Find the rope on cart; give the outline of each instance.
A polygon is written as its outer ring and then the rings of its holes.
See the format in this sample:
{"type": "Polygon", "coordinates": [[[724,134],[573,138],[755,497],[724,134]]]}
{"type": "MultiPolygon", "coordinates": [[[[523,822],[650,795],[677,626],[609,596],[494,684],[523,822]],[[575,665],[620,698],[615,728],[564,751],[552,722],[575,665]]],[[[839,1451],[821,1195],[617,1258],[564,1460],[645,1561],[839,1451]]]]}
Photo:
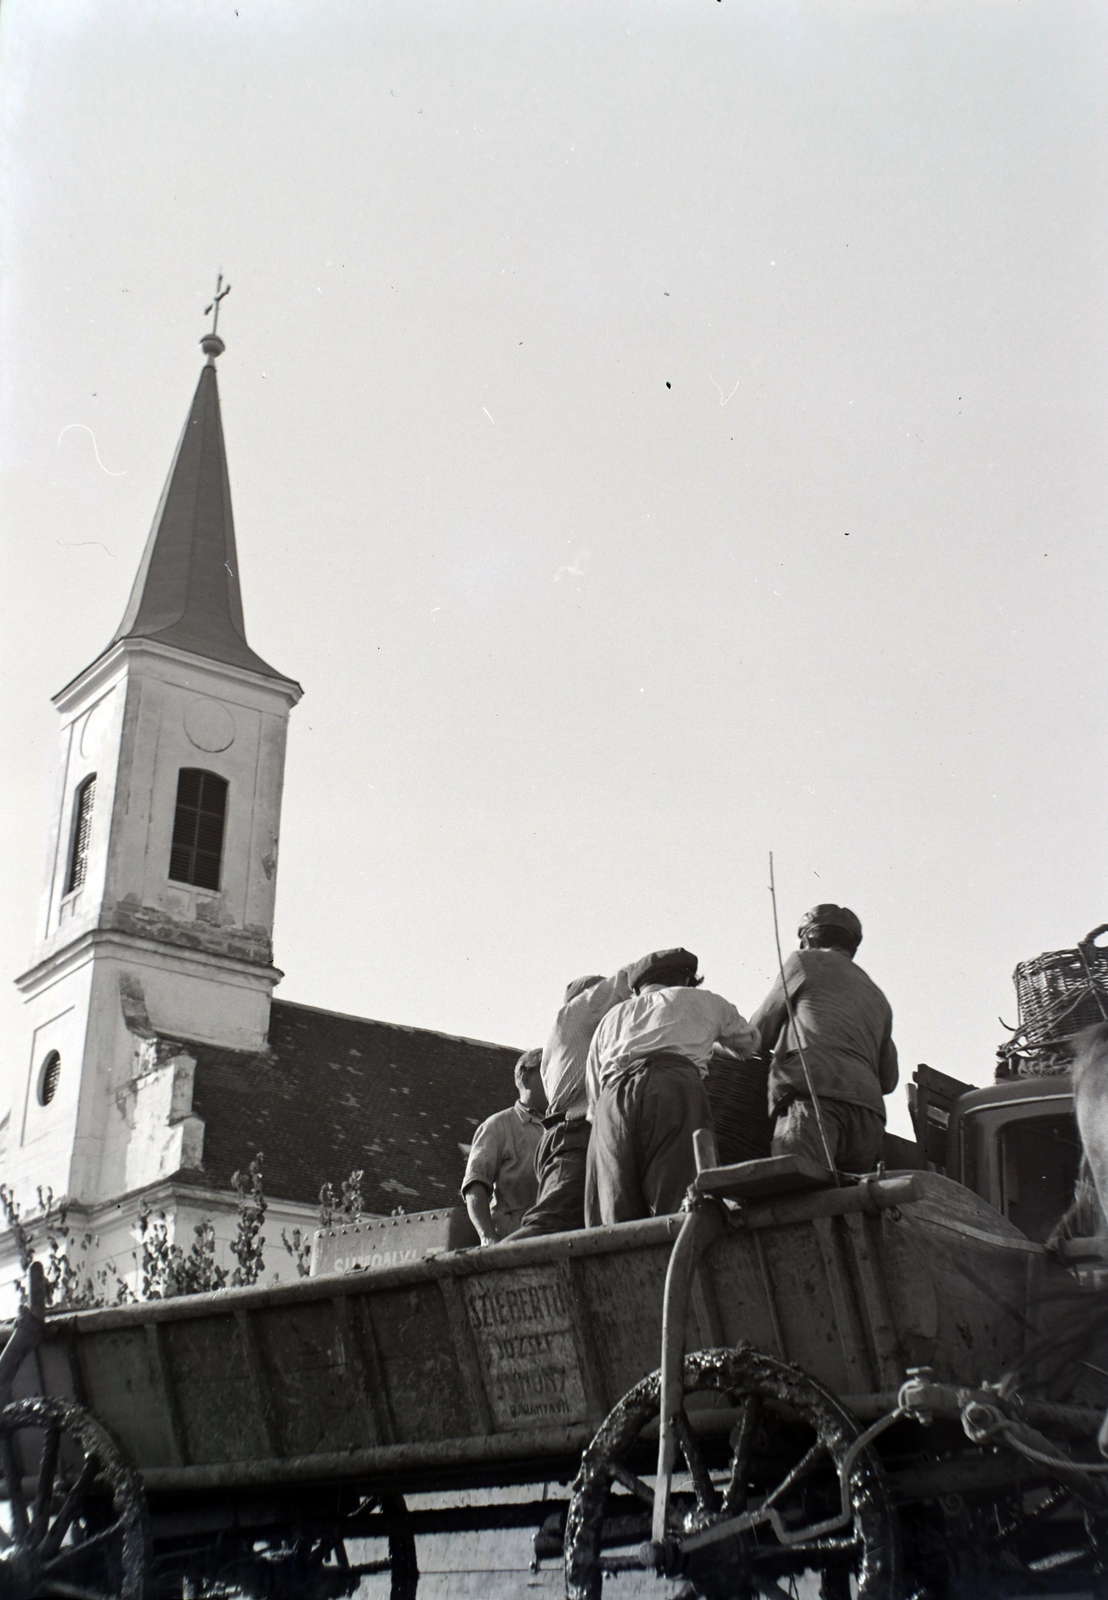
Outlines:
{"type": "Polygon", "coordinates": [[[971,1401],[962,1409],[961,1418],[964,1431],[972,1443],[980,1444],[998,1436],[1011,1448],[1035,1463],[1054,1470],[1075,1471],[1092,1475],[1108,1474],[1108,1462],[1094,1463],[1053,1455],[1028,1442],[1021,1434],[1019,1426],[996,1407],[981,1401],[971,1401]]]}

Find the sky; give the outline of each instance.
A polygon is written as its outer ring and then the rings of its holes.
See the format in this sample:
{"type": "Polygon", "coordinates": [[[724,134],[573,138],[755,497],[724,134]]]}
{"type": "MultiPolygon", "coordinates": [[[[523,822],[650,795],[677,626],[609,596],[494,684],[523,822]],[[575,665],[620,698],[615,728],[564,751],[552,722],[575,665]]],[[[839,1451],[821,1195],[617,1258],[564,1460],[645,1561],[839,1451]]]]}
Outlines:
{"type": "MultiPolygon", "coordinates": [[[[13,978],[29,964],[58,752],[53,695],[105,647],[119,621],[200,368],[203,309],[223,271],[221,390],[248,636],[256,652],[305,686],[288,745],[275,935],[282,998],[524,1047],[543,1040],[567,980],[675,944],[697,951],[708,984],[751,1014],[776,971],[768,854],[773,851],[784,949],[813,902],[848,903],[865,924],[859,960],[890,997],[905,1076],[919,1061],[982,1084],[1015,1017],[1014,965],[1108,920],[1104,857],[1108,173],[1108,7],[1076,0],[535,0],[350,0],[5,0],[0,15],[0,340],[3,919],[0,970],[13,978]]],[[[0,1101],[27,1069],[19,998],[7,982],[0,993],[0,1101]]],[[[900,1091],[890,1124],[908,1127],[900,1091]]]]}

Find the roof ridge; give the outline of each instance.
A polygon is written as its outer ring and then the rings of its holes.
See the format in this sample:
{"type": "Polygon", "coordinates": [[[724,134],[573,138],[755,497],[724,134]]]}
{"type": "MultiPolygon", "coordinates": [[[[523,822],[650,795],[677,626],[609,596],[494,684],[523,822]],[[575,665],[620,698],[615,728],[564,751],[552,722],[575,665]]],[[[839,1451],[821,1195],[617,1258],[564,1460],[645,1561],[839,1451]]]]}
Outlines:
{"type": "Polygon", "coordinates": [[[270,1007],[288,1007],[349,1021],[363,1022],[409,1034],[429,1034],[439,1038],[448,1039],[481,1047],[517,1051],[519,1047],[488,1040],[454,1034],[441,1030],[387,1021],[383,1019],[360,1016],[356,1014],[342,1012],[291,1000],[284,997],[274,997],[270,1007]]]}

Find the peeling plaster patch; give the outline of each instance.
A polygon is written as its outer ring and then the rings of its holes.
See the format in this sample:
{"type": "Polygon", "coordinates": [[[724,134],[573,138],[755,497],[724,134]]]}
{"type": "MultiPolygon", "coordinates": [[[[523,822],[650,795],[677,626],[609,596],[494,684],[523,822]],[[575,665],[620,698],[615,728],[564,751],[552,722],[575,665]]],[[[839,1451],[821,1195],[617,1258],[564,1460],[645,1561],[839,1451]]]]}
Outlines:
{"type": "Polygon", "coordinates": [[[267,931],[262,925],[218,926],[219,901],[203,901],[198,904],[196,920],[178,919],[161,909],[139,904],[137,896],[128,895],[118,902],[105,901],[99,926],[174,946],[227,956],[253,964],[268,966],[272,964],[272,945],[267,931]],[[216,908],[214,917],[209,909],[201,913],[201,906],[216,908]]]}
{"type": "Polygon", "coordinates": [[[272,880],[276,871],[277,861],[276,854],[272,852],[261,857],[261,864],[267,880],[272,880]]]}
{"type": "Polygon", "coordinates": [[[141,981],[136,974],[125,972],[119,975],[118,983],[121,1007],[125,1023],[129,1031],[141,1037],[152,1037],[154,1032],[148,1013],[141,981]]]}

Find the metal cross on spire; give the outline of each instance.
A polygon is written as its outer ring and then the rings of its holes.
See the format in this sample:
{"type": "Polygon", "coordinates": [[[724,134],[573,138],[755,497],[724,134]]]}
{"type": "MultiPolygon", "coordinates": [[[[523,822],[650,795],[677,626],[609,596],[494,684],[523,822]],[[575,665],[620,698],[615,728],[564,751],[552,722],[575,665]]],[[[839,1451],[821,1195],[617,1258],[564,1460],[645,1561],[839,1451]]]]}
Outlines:
{"type": "Polygon", "coordinates": [[[210,313],[214,313],[212,327],[210,331],[211,335],[217,336],[218,315],[221,301],[232,291],[230,283],[225,288],[221,287],[223,282],[221,272],[217,279],[217,289],[212,301],[205,309],[204,313],[205,317],[210,313]]]}

